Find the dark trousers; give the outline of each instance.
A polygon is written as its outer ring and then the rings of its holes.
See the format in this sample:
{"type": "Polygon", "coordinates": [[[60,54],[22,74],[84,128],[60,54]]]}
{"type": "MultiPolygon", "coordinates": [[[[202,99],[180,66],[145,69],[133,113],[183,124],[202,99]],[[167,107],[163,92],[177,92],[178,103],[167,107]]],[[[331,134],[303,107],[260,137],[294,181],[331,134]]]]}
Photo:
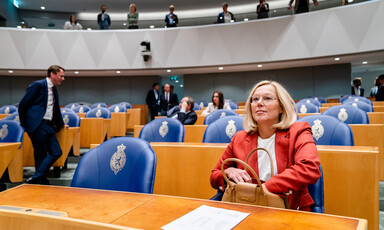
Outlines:
{"type": "Polygon", "coordinates": [[[34,150],[35,170],[36,168],[35,174],[31,177],[37,179],[39,183],[43,184],[47,184],[49,182],[46,178],[48,172],[50,168],[53,164],[62,154],[62,152],[54,131],[50,122],[42,121],[38,128],[34,132],[28,135],[31,139],[34,150]]]}
{"type": "Polygon", "coordinates": [[[157,108],[149,107],[151,119],[152,120],[156,119],[155,118],[155,116],[158,116],[158,108],[156,107],[157,108]]]}

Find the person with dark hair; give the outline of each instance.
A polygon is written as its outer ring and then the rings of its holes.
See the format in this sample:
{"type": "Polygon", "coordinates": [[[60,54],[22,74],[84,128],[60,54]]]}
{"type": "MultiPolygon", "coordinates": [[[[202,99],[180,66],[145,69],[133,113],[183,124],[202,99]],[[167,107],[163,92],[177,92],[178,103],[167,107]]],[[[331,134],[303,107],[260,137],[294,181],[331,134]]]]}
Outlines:
{"type": "Polygon", "coordinates": [[[380,84],[378,77],[376,77],[374,81],[374,87],[372,87],[370,93],[370,97],[375,97],[378,91],[378,86],[379,88],[380,84]]]}
{"type": "Polygon", "coordinates": [[[169,84],[165,84],[164,87],[164,91],[160,98],[160,110],[161,116],[166,116],[168,111],[175,106],[179,104],[179,102],[176,94],[170,92],[170,86],[169,84]]]}
{"type": "Polygon", "coordinates": [[[178,107],[173,110],[172,114],[168,115],[169,118],[177,119],[182,123],[185,125],[194,125],[197,120],[197,115],[193,109],[194,107],[194,101],[192,97],[187,96],[182,99],[178,107]]]}
{"type": "Polygon", "coordinates": [[[159,89],[159,83],[155,82],[154,84],[153,82],[153,87],[152,89],[148,91],[146,98],[146,102],[148,106],[148,108],[150,112],[151,120],[154,120],[156,115],[157,117],[159,114],[159,106],[160,102],[159,89]]]}
{"type": "Polygon", "coordinates": [[[64,27],[65,30],[81,30],[82,28],[81,24],[76,21],[76,19],[75,15],[71,15],[69,19],[69,21],[65,22],[64,27]]]}
{"type": "Polygon", "coordinates": [[[47,178],[47,174],[50,168],[53,164],[62,154],[60,146],[56,136],[55,132],[59,132],[64,125],[60,109],[58,92],[55,86],[61,85],[61,82],[64,81],[64,68],[57,65],[53,65],[48,68],[46,79],[39,80],[34,82],[29,85],[24,96],[20,102],[18,108],[20,123],[27,133],[31,140],[34,149],[35,173],[29,178],[25,180],[26,183],[37,184],[50,184],[47,178]]]}
{"type": "Polygon", "coordinates": [[[178,22],[178,18],[176,14],[173,13],[175,8],[174,5],[170,5],[169,8],[170,13],[168,14],[166,14],[165,19],[167,29],[169,27],[177,27],[178,22]]]}
{"type": "Polygon", "coordinates": [[[363,98],[364,94],[364,88],[361,87],[362,82],[362,78],[358,77],[355,77],[353,81],[353,85],[351,89],[351,94],[353,95],[362,96],[363,98]]]}
{"type": "Polygon", "coordinates": [[[384,74],[383,74],[378,77],[379,82],[378,91],[376,95],[376,101],[384,101],[384,74]]]}
{"type": "Polygon", "coordinates": [[[260,0],[260,4],[257,5],[257,10],[256,10],[258,17],[257,15],[257,19],[267,18],[269,17],[268,12],[269,14],[269,7],[268,2],[267,4],[265,0],[260,0]]]}
{"type": "Polygon", "coordinates": [[[102,5],[101,8],[101,13],[98,15],[97,20],[99,27],[100,30],[108,30],[111,24],[111,20],[109,15],[106,13],[105,12],[107,8],[105,5],[102,5]]]}
{"type": "Polygon", "coordinates": [[[342,0],[341,3],[342,6],[348,5],[348,0],[342,0]]]}
{"type": "Polygon", "coordinates": [[[212,102],[208,104],[207,108],[203,111],[201,115],[207,115],[218,109],[226,109],[231,110],[231,108],[229,104],[224,101],[224,96],[222,92],[220,91],[215,91],[212,96],[212,102]]]}
{"type": "MultiPolygon", "coordinates": [[[[309,0],[295,0],[295,6],[294,13],[297,14],[309,12],[309,0]]],[[[290,0],[288,8],[288,10],[290,10],[292,6],[292,4],[294,0],[290,0]]],[[[315,6],[318,6],[319,4],[317,0],[313,0],[315,6]]]]}
{"type": "Polygon", "coordinates": [[[217,23],[228,23],[236,21],[234,16],[231,12],[226,9],[228,9],[228,5],[225,1],[222,5],[223,12],[219,13],[218,17],[217,18],[217,23]]]}
{"type": "Polygon", "coordinates": [[[130,11],[127,16],[128,25],[128,29],[136,29],[140,28],[138,26],[139,12],[138,14],[136,6],[133,2],[131,5],[130,3],[130,11]]]}

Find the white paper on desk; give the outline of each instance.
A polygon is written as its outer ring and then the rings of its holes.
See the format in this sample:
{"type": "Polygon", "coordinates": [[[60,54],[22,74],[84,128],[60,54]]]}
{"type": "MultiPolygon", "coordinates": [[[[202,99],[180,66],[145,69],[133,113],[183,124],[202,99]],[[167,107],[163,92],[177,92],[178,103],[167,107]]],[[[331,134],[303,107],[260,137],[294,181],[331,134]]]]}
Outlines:
{"type": "Polygon", "coordinates": [[[166,230],[181,230],[179,229],[188,230],[215,230],[219,229],[224,230],[233,228],[237,225],[250,214],[237,211],[230,210],[219,208],[211,207],[203,205],[198,208],[181,217],[170,223],[162,227],[161,229],[166,230]]]}

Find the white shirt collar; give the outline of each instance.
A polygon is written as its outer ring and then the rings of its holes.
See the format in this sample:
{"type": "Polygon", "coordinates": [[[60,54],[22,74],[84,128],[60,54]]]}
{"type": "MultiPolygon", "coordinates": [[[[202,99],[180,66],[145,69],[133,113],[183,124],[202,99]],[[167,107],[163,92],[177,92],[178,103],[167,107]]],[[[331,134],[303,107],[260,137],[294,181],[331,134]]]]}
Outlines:
{"type": "Polygon", "coordinates": [[[54,86],[50,79],[50,78],[47,77],[46,79],[48,87],[48,88],[52,88],[54,86]]]}

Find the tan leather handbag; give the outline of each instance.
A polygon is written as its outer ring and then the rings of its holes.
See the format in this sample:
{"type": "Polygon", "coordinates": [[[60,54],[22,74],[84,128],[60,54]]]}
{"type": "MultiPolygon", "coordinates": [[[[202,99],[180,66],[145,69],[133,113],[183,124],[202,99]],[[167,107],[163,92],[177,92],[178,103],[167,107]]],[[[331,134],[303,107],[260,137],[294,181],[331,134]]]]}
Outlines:
{"type": "Polygon", "coordinates": [[[223,195],[222,200],[223,201],[253,205],[267,206],[271,207],[282,208],[288,208],[288,204],[286,199],[281,197],[277,195],[264,190],[263,189],[259,178],[253,169],[247,164],[250,157],[255,151],[260,150],[264,150],[268,155],[270,159],[271,165],[271,176],[274,177],[274,171],[272,159],[270,153],[266,149],[262,148],[257,148],[251,151],[247,157],[246,162],[235,158],[229,158],[223,161],[221,166],[221,170],[224,178],[227,184],[227,186],[223,195]],[[227,176],[224,171],[224,164],[230,161],[234,161],[243,165],[247,169],[248,169],[257,181],[257,184],[248,183],[242,182],[236,183],[230,180],[227,176]]]}

